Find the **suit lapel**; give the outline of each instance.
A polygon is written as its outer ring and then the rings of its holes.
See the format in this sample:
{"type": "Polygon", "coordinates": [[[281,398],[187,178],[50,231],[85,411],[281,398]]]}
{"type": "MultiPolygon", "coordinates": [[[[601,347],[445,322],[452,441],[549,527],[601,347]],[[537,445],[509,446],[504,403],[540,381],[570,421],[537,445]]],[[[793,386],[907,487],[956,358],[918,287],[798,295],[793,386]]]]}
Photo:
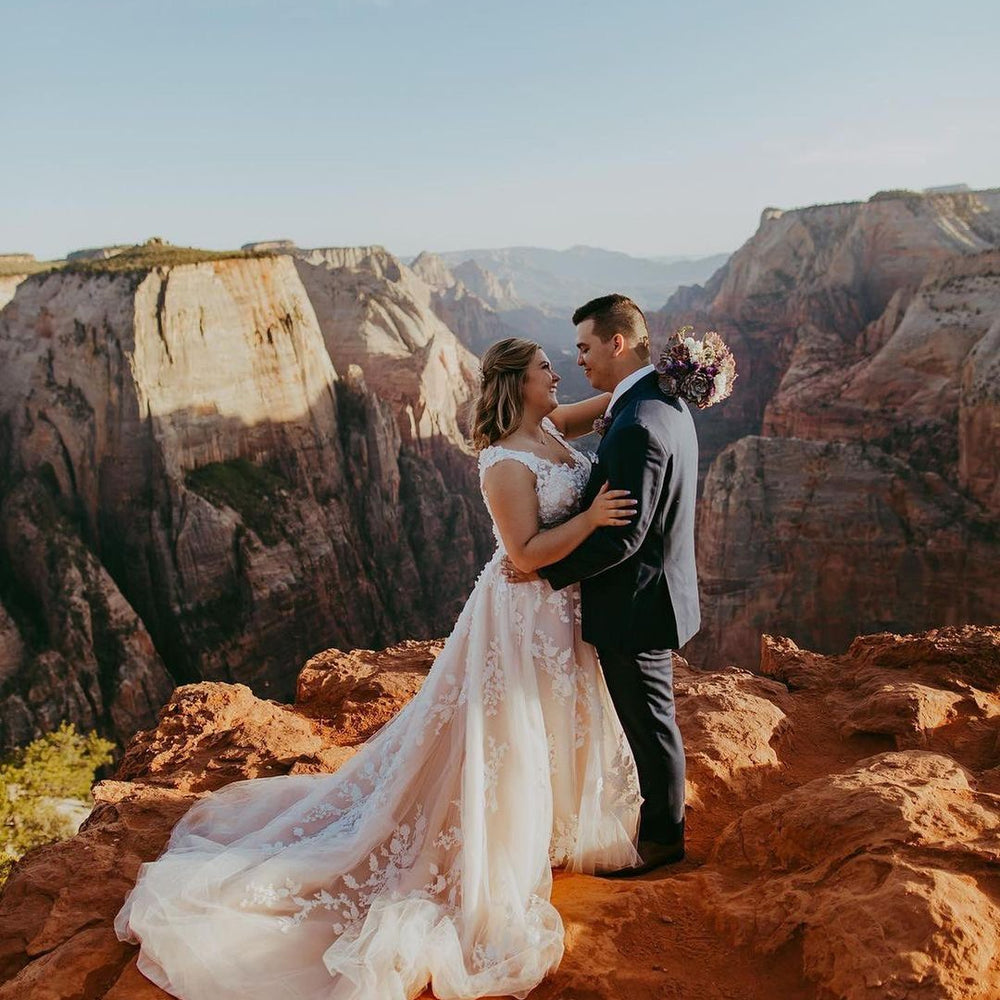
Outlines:
{"type": "MultiPolygon", "coordinates": [[[[641,394],[645,396],[651,393],[659,393],[659,386],[657,381],[658,373],[654,371],[645,376],[632,386],[616,400],[610,414],[612,423],[628,401],[641,394]]],[[[603,472],[599,467],[600,457],[606,443],[611,437],[610,426],[601,438],[596,452],[598,460],[593,469],[586,492],[585,499],[588,503],[592,501],[604,477],[603,472]]]]}
{"type": "Polygon", "coordinates": [[[653,371],[649,373],[632,386],[617,399],[611,411],[610,416],[613,421],[628,401],[639,395],[646,395],[650,390],[658,391],[657,372],[653,371]]]}

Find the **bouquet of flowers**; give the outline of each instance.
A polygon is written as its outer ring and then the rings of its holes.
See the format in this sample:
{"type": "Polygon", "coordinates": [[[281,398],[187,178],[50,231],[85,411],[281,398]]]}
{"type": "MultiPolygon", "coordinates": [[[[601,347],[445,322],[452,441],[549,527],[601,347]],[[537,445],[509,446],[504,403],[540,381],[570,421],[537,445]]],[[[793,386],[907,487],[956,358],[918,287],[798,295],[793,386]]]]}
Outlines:
{"type": "Polygon", "coordinates": [[[707,332],[700,341],[693,338],[694,327],[686,326],[677,331],[655,365],[662,391],[668,395],[677,396],[702,409],[706,408],[724,400],[730,395],[737,375],[733,354],[716,331],[707,332]]]}

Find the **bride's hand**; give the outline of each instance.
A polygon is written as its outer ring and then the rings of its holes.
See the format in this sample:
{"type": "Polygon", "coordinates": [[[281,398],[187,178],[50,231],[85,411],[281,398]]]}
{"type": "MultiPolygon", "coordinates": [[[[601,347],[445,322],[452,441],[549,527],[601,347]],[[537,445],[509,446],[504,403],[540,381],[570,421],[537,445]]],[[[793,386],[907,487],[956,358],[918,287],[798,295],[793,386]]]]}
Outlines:
{"type": "Polygon", "coordinates": [[[510,557],[505,555],[502,560],[502,572],[508,583],[522,583],[540,579],[537,572],[526,573],[518,569],[510,559],[510,557]]]}
{"type": "Polygon", "coordinates": [[[605,526],[620,526],[627,525],[636,512],[638,501],[630,496],[630,491],[618,489],[614,490],[609,489],[609,484],[604,482],[587,512],[594,528],[605,526]]]}

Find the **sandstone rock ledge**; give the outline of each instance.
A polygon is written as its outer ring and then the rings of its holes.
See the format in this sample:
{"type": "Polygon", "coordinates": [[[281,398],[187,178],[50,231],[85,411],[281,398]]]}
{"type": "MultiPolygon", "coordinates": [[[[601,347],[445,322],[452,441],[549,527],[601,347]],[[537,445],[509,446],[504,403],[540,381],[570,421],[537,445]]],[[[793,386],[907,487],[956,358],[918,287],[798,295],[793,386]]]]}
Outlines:
{"type": "MultiPolygon", "coordinates": [[[[616,881],[557,873],[553,896],[567,927],[567,952],[559,971],[531,997],[715,1000],[985,999],[1000,995],[1000,880],[1000,626],[944,628],[913,637],[883,634],[858,638],[843,656],[819,656],[782,639],[763,638],[761,676],[736,668],[701,673],[677,663],[677,702],[689,758],[689,860],[639,879],[616,881]]],[[[160,853],[172,825],[197,796],[238,778],[336,769],[363,739],[412,696],[441,644],[410,642],[379,653],[326,651],[303,668],[294,706],[256,699],[243,685],[200,683],[178,688],[153,729],[136,734],[114,777],[95,786],[96,807],[76,838],[26,855],[0,897],[0,1000],[152,1000],[166,996],[136,972],[133,948],[117,942],[110,924],[141,863],[160,853]]]]}

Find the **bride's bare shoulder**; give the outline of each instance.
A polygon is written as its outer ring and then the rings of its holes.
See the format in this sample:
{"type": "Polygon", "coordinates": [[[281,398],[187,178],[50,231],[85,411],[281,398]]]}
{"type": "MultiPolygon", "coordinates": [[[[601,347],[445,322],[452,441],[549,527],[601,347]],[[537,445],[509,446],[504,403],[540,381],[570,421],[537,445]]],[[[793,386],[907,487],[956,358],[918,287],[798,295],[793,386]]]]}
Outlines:
{"type": "Polygon", "coordinates": [[[530,493],[533,497],[536,468],[535,456],[528,453],[499,448],[495,448],[492,454],[484,457],[485,448],[480,454],[481,479],[484,492],[492,499],[501,496],[509,496],[520,493],[530,493]]]}

